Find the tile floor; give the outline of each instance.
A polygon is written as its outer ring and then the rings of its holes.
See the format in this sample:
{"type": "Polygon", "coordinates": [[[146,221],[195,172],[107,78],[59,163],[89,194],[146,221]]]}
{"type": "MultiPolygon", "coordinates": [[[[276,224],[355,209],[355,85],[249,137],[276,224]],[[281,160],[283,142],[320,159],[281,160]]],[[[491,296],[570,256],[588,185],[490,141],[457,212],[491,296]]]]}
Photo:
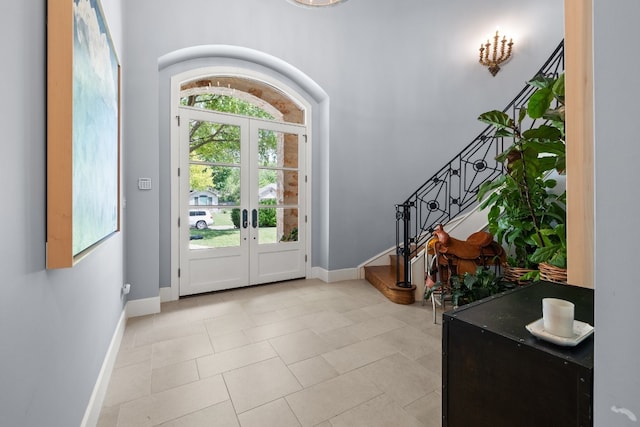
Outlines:
{"type": "Polygon", "coordinates": [[[329,284],[316,280],[300,280],[201,295],[163,304],[160,314],[129,319],[99,421],[98,427],[193,426],[224,426],[261,427],[314,426],[325,427],[350,426],[441,426],[441,325],[433,324],[430,305],[398,305],[389,301],[363,279],[329,284]]]}

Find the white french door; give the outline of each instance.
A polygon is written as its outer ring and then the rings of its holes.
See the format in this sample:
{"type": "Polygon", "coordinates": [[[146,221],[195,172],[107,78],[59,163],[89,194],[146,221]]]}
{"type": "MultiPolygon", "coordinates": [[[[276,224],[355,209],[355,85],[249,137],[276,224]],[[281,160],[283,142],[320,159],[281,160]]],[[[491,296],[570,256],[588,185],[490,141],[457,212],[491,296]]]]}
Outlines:
{"type": "Polygon", "coordinates": [[[183,107],[180,111],[179,241],[180,247],[180,296],[297,278],[305,276],[305,159],[304,126],[294,125],[183,107]]]}

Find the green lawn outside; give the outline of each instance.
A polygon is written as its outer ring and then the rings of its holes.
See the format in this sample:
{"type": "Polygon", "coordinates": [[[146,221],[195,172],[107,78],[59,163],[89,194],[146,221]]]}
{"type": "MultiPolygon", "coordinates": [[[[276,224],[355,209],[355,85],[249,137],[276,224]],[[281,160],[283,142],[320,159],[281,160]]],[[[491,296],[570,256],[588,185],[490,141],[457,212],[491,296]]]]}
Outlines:
{"type": "MultiPolygon", "coordinates": [[[[233,227],[233,223],[231,219],[231,209],[221,210],[212,214],[214,223],[211,228],[203,230],[198,230],[192,227],[190,231],[192,237],[203,237],[200,239],[192,239],[191,242],[193,245],[210,247],[227,247],[238,246],[240,242],[240,230],[233,227]],[[228,226],[228,229],[215,229],[221,226],[228,226]]],[[[277,242],[276,227],[263,227],[259,229],[259,241],[261,244],[277,242]]]]}
{"type": "Polygon", "coordinates": [[[220,226],[225,225],[232,226],[233,224],[231,218],[231,210],[229,209],[227,210],[221,210],[220,212],[216,212],[212,214],[212,215],[214,222],[214,226],[220,226]]]}

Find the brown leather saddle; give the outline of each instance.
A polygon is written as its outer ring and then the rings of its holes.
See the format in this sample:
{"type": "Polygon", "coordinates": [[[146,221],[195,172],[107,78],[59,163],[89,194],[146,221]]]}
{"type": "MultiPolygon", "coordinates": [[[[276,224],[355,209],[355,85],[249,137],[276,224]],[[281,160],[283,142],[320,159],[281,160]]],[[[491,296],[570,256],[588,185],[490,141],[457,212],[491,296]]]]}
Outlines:
{"type": "Polygon", "coordinates": [[[429,254],[434,255],[434,263],[437,270],[429,271],[429,275],[432,280],[436,280],[435,274],[439,272],[441,282],[446,283],[451,275],[462,275],[466,273],[475,274],[478,266],[491,266],[500,265],[505,262],[506,255],[504,249],[495,241],[490,233],[483,231],[474,232],[465,240],[461,240],[451,237],[444,229],[442,225],[438,225],[427,245],[429,254]]]}

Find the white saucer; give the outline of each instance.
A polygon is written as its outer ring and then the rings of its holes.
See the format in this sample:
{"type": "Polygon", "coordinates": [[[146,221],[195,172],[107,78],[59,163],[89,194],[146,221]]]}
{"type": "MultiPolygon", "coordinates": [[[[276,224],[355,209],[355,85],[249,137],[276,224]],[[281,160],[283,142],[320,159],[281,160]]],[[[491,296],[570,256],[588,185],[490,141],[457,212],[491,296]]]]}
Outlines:
{"type": "Polygon", "coordinates": [[[525,328],[533,335],[539,338],[561,346],[575,346],[593,333],[594,329],[590,324],[575,320],[573,325],[574,335],[571,337],[563,337],[552,334],[545,330],[543,324],[543,317],[529,324],[525,328]]]}

